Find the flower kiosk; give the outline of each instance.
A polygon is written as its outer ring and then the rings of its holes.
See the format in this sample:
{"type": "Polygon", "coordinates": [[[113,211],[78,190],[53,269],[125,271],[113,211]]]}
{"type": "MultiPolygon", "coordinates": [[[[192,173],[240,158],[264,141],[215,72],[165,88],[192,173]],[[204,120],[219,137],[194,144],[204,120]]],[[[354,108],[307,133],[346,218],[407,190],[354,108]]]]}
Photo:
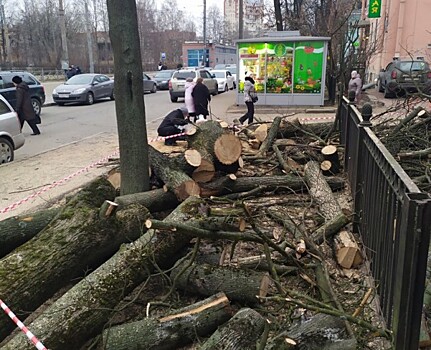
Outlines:
{"type": "Polygon", "coordinates": [[[258,105],[281,105],[322,106],[324,102],[326,62],[329,37],[303,37],[298,35],[288,36],[279,36],[284,32],[269,33],[267,37],[240,40],[236,41],[238,55],[237,92],[237,104],[243,104],[243,95],[244,77],[251,75],[255,81],[255,85],[259,100],[258,105]]]}

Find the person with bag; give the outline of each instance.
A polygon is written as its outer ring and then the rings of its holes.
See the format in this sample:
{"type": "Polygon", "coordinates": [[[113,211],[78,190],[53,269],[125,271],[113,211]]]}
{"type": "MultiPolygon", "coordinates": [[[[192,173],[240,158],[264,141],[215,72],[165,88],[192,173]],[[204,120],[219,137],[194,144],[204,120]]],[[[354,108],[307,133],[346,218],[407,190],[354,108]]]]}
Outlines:
{"type": "Polygon", "coordinates": [[[255,91],[255,82],[253,78],[249,76],[247,76],[246,78],[245,76],[244,89],[244,101],[247,107],[247,113],[242,116],[239,120],[242,125],[248,118],[248,124],[251,124],[253,122],[254,114],[254,103],[258,101],[257,95],[255,91]]]}
{"type": "Polygon", "coordinates": [[[31,99],[29,91],[29,87],[26,83],[22,81],[22,78],[18,76],[13,76],[12,81],[16,88],[16,104],[15,109],[18,115],[21,125],[21,130],[26,120],[33,132],[31,135],[41,135],[40,131],[37,126],[37,117],[32,105],[31,99]]]}

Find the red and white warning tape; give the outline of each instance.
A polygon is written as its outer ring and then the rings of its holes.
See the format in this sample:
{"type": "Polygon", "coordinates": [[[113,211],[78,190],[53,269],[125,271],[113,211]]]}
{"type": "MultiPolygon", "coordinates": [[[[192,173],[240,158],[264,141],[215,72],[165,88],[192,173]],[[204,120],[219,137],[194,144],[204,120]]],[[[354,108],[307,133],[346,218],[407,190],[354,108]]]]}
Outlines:
{"type": "Polygon", "coordinates": [[[38,350],[47,350],[47,349],[37,338],[17,317],[0,298],[0,303],[1,307],[5,312],[13,321],[23,332],[27,337],[35,346],[38,350]]]}
{"type": "Polygon", "coordinates": [[[325,120],[331,120],[335,119],[335,116],[322,116],[320,117],[303,117],[299,118],[299,121],[308,121],[325,120]]]}
{"type": "Polygon", "coordinates": [[[44,187],[28,196],[4,208],[0,209],[0,214],[8,212],[14,210],[19,206],[40,195],[41,194],[46,192],[58,186],[63,184],[73,178],[82,173],[86,172],[90,169],[100,164],[105,162],[119,153],[117,150],[116,152],[93,163],[57,181],[56,181],[49,185],[44,187]]]}
{"type": "Polygon", "coordinates": [[[187,133],[185,132],[181,133],[168,136],[159,136],[148,140],[148,143],[150,143],[158,141],[163,141],[167,139],[176,138],[178,137],[187,135],[187,133]]]}
{"type": "MultiPolygon", "coordinates": [[[[105,162],[111,158],[119,154],[119,151],[117,151],[112,154],[97,161],[57,181],[56,181],[49,185],[44,187],[28,196],[4,208],[0,208],[0,214],[6,213],[14,210],[21,205],[38,196],[58,186],[63,184],[73,178],[83,173],[96,166],[105,162]]],[[[161,136],[148,140],[149,143],[161,140],[164,140],[178,137],[188,135],[184,132],[178,134],[162,137],[161,136]]]]}

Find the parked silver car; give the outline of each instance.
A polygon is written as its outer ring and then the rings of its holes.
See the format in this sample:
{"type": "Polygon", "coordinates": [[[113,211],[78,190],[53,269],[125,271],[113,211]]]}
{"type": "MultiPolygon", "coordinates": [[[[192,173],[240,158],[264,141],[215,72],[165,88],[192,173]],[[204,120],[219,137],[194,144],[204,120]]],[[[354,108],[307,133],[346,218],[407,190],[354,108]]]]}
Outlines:
{"type": "Polygon", "coordinates": [[[0,94],[0,164],[7,163],[13,161],[14,157],[14,151],[24,145],[25,141],[24,135],[22,134],[19,120],[17,114],[10,105],[4,97],[0,94]]]}
{"type": "Polygon", "coordinates": [[[70,102],[79,102],[91,105],[97,100],[104,98],[109,98],[113,101],[115,99],[114,94],[114,80],[111,80],[108,76],[101,74],[80,74],[74,76],[54,89],[52,94],[54,102],[60,106],[70,102]]]}
{"type": "Polygon", "coordinates": [[[187,70],[183,69],[175,72],[169,82],[169,90],[171,102],[177,102],[178,98],[184,98],[185,94],[185,83],[187,78],[192,78],[195,83],[200,76],[203,80],[203,84],[207,86],[209,90],[212,95],[218,95],[218,83],[214,76],[206,69],[192,70],[187,70]]]}
{"type": "Polygon", "coordinates": [[[148,74],[143,73],[143,86],[144,92],[148,91],[152,93],[156,93],[157,91],[157,83],[147,75],[148,74]]]}

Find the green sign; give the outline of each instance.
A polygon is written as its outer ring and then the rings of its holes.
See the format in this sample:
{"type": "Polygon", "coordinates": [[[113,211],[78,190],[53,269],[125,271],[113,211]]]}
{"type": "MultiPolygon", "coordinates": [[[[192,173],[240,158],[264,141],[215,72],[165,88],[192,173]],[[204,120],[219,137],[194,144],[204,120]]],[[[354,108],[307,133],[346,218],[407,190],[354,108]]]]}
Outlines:
{"type": "Polygon", "coordinates": [[[381,1],[383,0],[369,0],[369,6],[368,17],[371,18],[377,18],[381,17],[380,12],[381,14],[381,1]]]}

